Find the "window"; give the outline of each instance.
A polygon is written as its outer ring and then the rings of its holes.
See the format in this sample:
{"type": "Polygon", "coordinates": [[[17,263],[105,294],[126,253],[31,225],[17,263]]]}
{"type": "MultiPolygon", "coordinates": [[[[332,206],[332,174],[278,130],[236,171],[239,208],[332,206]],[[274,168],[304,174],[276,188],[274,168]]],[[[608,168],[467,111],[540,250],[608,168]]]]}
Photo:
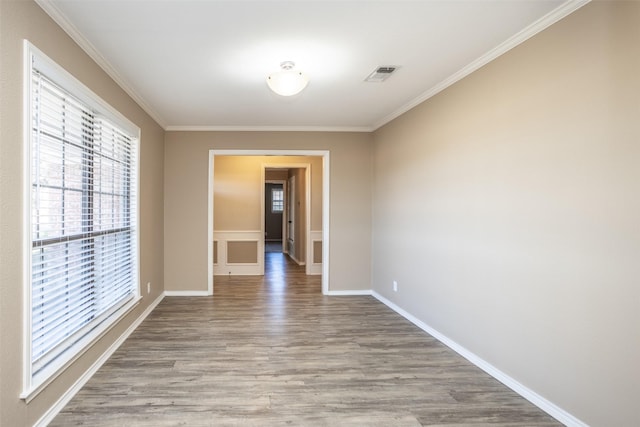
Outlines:
{"type": "Polygon", "coordinates": [[[29,267],[27,322],[28,357],[25,390],[29,392],[50,378],[96,339],[139,299],[138,281],[137,220],[137,132],[97,97],[28,44],[27,52],[30,65],[28,88],[29,124],[28,166],[30,225],[28,235],[30,252],[26,263],[29,267]]]}
{"type": "Polygon", "coordinates": [[[271,207],[272,213],[282,213],[284,208],[284,194],[282,188],[272,188],[272,205],[271,207]]]}

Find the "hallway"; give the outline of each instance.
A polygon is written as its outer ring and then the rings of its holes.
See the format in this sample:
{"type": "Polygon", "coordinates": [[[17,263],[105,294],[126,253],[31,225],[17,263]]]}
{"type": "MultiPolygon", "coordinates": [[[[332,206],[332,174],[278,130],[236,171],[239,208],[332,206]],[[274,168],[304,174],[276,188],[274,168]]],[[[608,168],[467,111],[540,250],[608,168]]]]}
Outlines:
{"type": "Polygon", "coordinates": [[[55,419],[51,426],[89,425],[94,426],[378,426],[465,425],[553,426],[558,424],[544,413],[370,296],[328,297],[321,294],[320,276],[305,276],[303,267],[298,266],[281,253],[267,253],[265,276],[216,276],[214,297],[166,297],[159,305],[55,419]]]}

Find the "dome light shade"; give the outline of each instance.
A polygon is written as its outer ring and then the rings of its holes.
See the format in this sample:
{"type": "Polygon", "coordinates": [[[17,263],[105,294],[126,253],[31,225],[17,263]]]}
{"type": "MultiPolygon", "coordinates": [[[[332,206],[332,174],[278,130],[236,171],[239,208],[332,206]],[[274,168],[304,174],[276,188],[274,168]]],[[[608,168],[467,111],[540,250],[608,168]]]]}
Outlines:
{"type": "Polygon", "coordinates": [[[277,94],[283,96],[292,96],[302,91],[308,85],[308,77],[302,72],[293,69],[295,65],[292,61],[286,61],[281,63],[282,70],[274,73],[267,77],[267,83],[270,89],[277,94]]]}

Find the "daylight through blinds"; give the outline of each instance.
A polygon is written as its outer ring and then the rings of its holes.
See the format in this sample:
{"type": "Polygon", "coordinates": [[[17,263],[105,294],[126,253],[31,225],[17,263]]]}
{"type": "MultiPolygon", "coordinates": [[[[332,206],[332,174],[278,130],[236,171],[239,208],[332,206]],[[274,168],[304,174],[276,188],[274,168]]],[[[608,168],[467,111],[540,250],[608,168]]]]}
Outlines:
{"type": "Polygon", "coordinates": [[[32,73],[31,197],[31,359],[33,376],[62,354],[136,294],[137,280],[136,218],[137,140],[84,104],[36,70],[32,73]]]}

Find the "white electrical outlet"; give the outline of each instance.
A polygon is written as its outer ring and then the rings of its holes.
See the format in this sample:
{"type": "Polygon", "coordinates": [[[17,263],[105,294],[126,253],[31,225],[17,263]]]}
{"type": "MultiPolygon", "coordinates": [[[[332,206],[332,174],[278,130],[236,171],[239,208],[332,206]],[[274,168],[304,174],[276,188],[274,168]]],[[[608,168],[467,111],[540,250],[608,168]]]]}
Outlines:
{"type": "Polygon", "coordinates": [[[393,283],[393,288],[394,292],[397,292],[398,290],[398,285],[397,281],[394,280],[393,283]]]}
{"type": "Polygon", "coordinates": [[[147,294],[151,293],[150,292],[150,288],[151,284],[149,281],[147,284],[147,294]]]}

